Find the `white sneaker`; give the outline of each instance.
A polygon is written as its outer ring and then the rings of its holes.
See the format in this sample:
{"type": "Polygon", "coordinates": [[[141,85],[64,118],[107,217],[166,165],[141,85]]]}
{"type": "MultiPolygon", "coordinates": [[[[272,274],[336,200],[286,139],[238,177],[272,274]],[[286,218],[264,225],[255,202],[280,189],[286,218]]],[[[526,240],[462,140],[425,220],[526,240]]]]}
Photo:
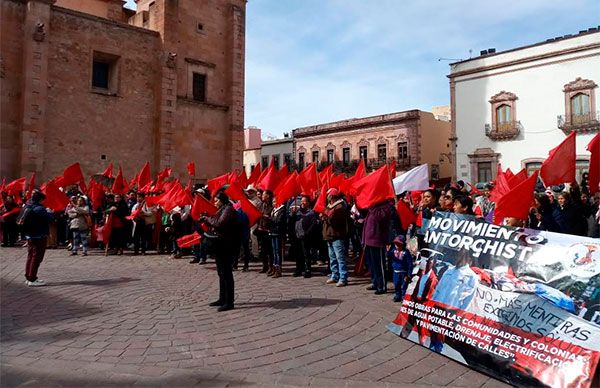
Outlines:
{"type": "Polygon", "coordinates": [[[38,280],[31,282],[33,281],[28,281],[27,285],[31,287],[35,287],[44,286],[46,285],[46,283],[38,279],[38,280]]]}

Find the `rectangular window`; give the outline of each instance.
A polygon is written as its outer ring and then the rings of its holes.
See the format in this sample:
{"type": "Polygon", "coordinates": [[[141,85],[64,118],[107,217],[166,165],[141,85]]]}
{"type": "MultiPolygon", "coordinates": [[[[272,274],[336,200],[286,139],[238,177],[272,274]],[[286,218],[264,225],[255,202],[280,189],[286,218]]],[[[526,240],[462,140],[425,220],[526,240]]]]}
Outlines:
{"type": "Polygon", "coordinates": [[[272,155],[272,157],[273,163],[276,169],[279,169],[280,167],[280,156],[278,155],[272,155]]]}
{"type": "Polygon", "coordinates": [[[262,156],[261,161],[261,165],[263,170],[264,169],[268,167],[268,165],[269,161],[268,156],[262,156]]]}
{"type": "Polygon", "coordinates": [[[380,162],[384,162],[387,158],[387,145],[385,144],[379,144],[378,147],[378,159],[380,162]]]}
{"type": "Polygon", "coordinates": [[[490,182],[492,179],[492,173],[491,162],[479,162],[478,165],[478,182],[490,182]]]}
{"type": "Polygon", "coordinates": [[[345,165],[349,165],[350,163],[350,148],[346,147],[347,148],[343,148],[343,164],[345,165]]]}
{"type": "Polygon", "coordinates": [[[530,176],[536,171],[540,170],[542,163],[540,162],[531,162],[526,164],[527,175],[530,176]]]}
{"type": "Polygon", "coordinates": [[[303,169],[305,164],[305,154],[304,152],[300,152],[298,155],[298,167],[301,169],[303,169]]]}
{"type": "Polygon", "coordinates": [[[198,73],[193,73],[193,98],[195,101],[206,102],[206,75],[198,73]]]}
{"type": "Polygon", "coordinates": [[[331,163],[330,164],[334,162],[334,150],[330,149],[328,150],[327,151],[327,163],[331,163]]]}
{"type": "Polygon", "coordinates": [[[397,153],[397,157],[399,160],[403,160],[408,158],[408,151],[407,142],[399,142],[397,147],[398,147],[397,153]]]}
{"type": "Polygon", "coordinates": [[[94,51],[93,56],[91,78],[91,85],[93,90],[104,93],[116,94],[118,90],[119,70],[118,65],[119,57],[115,55],[94,51]]]}
{"type": "Polygon", "coordinates": [[[93,63],[92,86],[96,88],[109,89],[109,76],[110,64],[108,63],[97,61],[95,60],[93,63]]]}
{"type": "Polygon", "coordinates": [[[318,151],[313,151],[312,154],[312,160],[314,163],[318,163],[319,159],[319,151],[317,150],[318,151]]]}
{"type": "Polygon", "coordinates": [[[367,160],[368,150],[367,146],[360,146],[359,149],[359,156],[361,160],[362,158],[365,162],[366,164],[367,160]]]}
{"type": "Polygon", "coordinates": [[[289,167],[291,164],[291,154],[289,153],[287,153],[283,155],[284,159],[284,163],[289,167]]]}

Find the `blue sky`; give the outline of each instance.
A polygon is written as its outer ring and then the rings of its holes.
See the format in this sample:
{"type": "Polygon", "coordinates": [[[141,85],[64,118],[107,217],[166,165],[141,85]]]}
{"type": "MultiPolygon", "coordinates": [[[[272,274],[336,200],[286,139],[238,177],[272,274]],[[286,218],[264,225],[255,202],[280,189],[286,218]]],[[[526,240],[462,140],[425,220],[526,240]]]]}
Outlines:
{"type": "Polygon", "coordinates": [[[481,50],[494,47],[499,51],[542,41],[549,38],[574,33],[600,24],[600,0],[528,0],[504,2],[457,0],[249,0],[247,4],[246,37],[246,91],[245,124],[258,126],[266,133],[279,136],[298,127],[345,119],[413,109],[430,110],[432,106],[449,105],[448,62],[437,58],[467,59],[471,48],[474,57],[481,50]]]}

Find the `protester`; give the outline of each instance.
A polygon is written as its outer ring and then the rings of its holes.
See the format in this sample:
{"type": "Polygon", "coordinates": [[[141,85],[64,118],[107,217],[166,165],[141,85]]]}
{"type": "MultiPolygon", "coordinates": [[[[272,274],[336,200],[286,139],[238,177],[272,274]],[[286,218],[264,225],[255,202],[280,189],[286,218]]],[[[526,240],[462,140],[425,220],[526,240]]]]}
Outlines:
{"type": "Polygon", "coordinates": [[[145,195],[142,193],[138,193],[137,198],[137,202],[133,209],[133,212],[139,211],[137,216],[134,221],[135,222],[133,235],[134,243],[134,255],[137,255],[141,251],[142,255],[145,255],[147,250],[149,249],[153,239],[154,226],[155,226],[157,218],[157,210],[156,206],[148,206],[145,199],[145,195]]]}
{"type": "Polygon", "coordinates": [[[281,265],[282,267],[283,249],[283,244],[286,234],[286,212],[285,205],[283,204],[276,208],[274,207],[271,214],[270,219],[269,237],[271,238],[273,262],[272,270],[266,274],[270,275],[274,278],[278,278],[282,276],[281,265]]]}
{"type": "Polygon", "coordinates": [[[296,260],[296,266],[293,276],[298,277],[303,275],[306,278],[310,278],[312,274],[311,268],[313,260],[316,260],[316,252],[318,248],[316,232],[318,234],[318,219],[316,214],[311,207],[311,200],[309,196],[303,195],[300,203],[300,207],[293,210],[295,220],[294,228],[297,239],[299,240],[302,251],[302,255],[297,255],[296,260]]]}
{"type": "Polygon", "coordinates": [[[27,241],[28,252],[25,275],[26,281],[26,285],[34,287],[47,285],[46,283],[37,278],[39,268],[43,260],[46,248],[47,239],[49,234],[49,225],[53,220],[53,215],[40,204],[47,197],[40,191],[34,189],[30,201],[26,204],[19,217],[22,230],[27,241]]]}
{"type": "Polygon", "coordinates": [[[327,191],[327,199],[328,203],[325,211],[321,213],[321,217],[323,224],[323,238],[327,243],[331,273],[330,277],[326,283],[329,284],[334,284],[338,287],[346,286],[348,281],[347,256],[347,245],[348,231],[349,213],[347,207],[338,190],[332,188],[327,191]]]}
{"type": "Polygon", "coordinates": [[[2,247],[14,247],[18,239],[17,217],[19,213],[19,206],[16,202],[14,196],[8,195],[3,199],[3,204],[0,208],[0,221],[3,234],[2,247]]]}
{"type": "Polygon", "coordinates": [[[200,217],[200,221],[206,224],[211,228],[210,235],[213,236],[215,259],[217,266],[217,271],[219,278],[219,300],[210,303],[210,306],[219,306],[217,312],[226,311],[234,308],[234,281],[232,269],[234,252],[231,242],[234,238],[238,228],[236,213],[231,204],[228,196],[224,192],[219,192],[215,195],[214,204],[218,209],[215,215],[211,217],[205,216],[200,217]]]}
{"type": "Polygon", "coordinates": [[[262,270],[258,273],[268,273],[270,276],[273,272],[273,258],[271,238],[270,238],[269,233],[271,222],[271,214],[273,210],[273,193],[269,190],[265,190],[262,195],[262,201],[259,208],[263,216],[259,220],[255,233],[257,237],[260,249],[259,255],[262,262],[262,270]]]}
{"type": "Polygon", "coordinates": [[[387,201],[372,206],[368,211],[364,222],[363,233],[363,241],[367,262],[371,275],[371,286],[367,289],[374,290],[376,295],[386,294],[387,290],[387,281],[385,277],[386,259],[386,246],[388,242],[391,218],[391,212],[387,201]]]}
{"type": "Polygon", "coordinates": [[[81,245],[83,252],[83,256],[88,256],[88,234],[91,222],[90,211],[83,197],[77,197],[75,206],[71,207],[66,211],[70,219],[70,228],[73,236],[72,245],[72,256],[76,256],[80,245],[81,245]]]}

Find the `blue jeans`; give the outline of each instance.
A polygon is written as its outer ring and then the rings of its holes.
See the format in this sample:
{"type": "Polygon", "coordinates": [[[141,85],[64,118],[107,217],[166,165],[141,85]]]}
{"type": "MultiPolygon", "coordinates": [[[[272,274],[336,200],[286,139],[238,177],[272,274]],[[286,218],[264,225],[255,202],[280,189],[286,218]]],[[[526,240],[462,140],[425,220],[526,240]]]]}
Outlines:
{"type": "Polygon", "coordinates": [[[346,255],[347,253],[346,241],[339,239],[337,240],[327,241],[328,251],[330,260],[331,278],[337,281],[347,282],[348,276],[346,255]]]}
{"type": "Polygon", "coordinates": [[[85,253],[87,253],[88,247],[88,239],[87,235],[88,231],[87,230],[71,229],[73,236],[72,252],[77,253],[80,244],[82,246],[84,254],[85,253]]]}
{"type": "Polygon", "coordinates": [[[275,266],[279,266],[279,268],[282,264],[281,242],[281,237],[278,235],[271,235],[271,240],[273,255],[273,265],[275,266]]]}

